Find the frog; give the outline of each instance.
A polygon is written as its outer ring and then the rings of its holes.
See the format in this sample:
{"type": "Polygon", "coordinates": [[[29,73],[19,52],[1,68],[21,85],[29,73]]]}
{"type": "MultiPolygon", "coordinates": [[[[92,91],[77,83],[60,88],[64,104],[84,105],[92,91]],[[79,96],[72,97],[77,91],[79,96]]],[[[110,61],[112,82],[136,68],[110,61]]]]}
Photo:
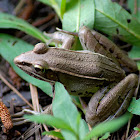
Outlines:
{"type": "Polygon", "coordinates": [[[136,63],[131,59],[116,45],[113,42],[103,35],[99,33],[94,30],[92,30],[85,26],[82,26],[77,34],[84,50],[80,51],[70,50],[75,40],[74,36],[70,34],[59,31],[55,32],[51,34],[45,34],[52,38],[47,44],[41,43],[36,44],[33,50],[22,54],[18,56],[14,59],[14,62],[17,66],[28,74],[38,79],[51,83],[52,87],[56,82],[62,83],[68,92],[69,94],[83,98],[90,98],[90,99],[86,108],[86,112],[85,117],[87,122],[92,126],[93,126],[100,122],[117,117],[123,114],[126,110],[129,105],[135,91],[138,85],[138,76],[135,74],[138,69],[136,63]],[[62,43],[62,47],[49,47],[49,43],[53,41],[56,43],[62,43]],[[127,71],[131,71],[127,76],[124,67],[127,71]]]}

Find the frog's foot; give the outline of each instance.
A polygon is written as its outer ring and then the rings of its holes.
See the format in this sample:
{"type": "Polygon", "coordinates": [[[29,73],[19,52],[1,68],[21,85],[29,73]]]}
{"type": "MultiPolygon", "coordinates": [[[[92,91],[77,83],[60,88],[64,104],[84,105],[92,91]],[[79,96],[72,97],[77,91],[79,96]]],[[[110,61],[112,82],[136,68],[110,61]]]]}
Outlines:
{"type": "Polygon", "coordinates": [[[45,33],[45,35],[51,38],[47,43],[48,46],[51,42],[55,42],[56,44],[57,47],[59,43],[62,43],[62,47],[61,48],[67,49],[71,49],[72,46],[75,40],[74,36],[61,32],[57,32],[53,33],[45,33]]]}
{"type": "Polygon", "coordinates": [[[128,107],[132,97],[137,87],[138,83],[138,79],[137,75],[133,74],[131,74],[129,75],[121,81],[118,84],[108,91],[109,92],[105,94],[106,90],[102,89],[100,93],[99,91],[93,95],[88,105],[88,107],[86,113],[86,119],[88,123],[92,126],[96,124],[105,120],[111,116],[113,116],[113,118],[120,115],[124,113],[128,107]]]}

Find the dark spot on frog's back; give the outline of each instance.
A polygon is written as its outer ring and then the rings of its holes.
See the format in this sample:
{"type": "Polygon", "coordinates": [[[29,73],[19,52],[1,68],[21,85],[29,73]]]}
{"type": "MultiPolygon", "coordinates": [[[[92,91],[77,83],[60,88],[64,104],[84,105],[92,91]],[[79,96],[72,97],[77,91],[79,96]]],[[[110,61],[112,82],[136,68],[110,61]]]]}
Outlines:
{"type": "Polygon", "coordinates": [[[119,59],[123,58],[122,57],[122,54],[117,54],[116,58],[117,57],[119,59]]]}
{"type": "Polygon", "coordinates": [[[110,47],[112,48],[109,48],[109,52],[112,53],[114,53],[114,47],[110,47]]]}

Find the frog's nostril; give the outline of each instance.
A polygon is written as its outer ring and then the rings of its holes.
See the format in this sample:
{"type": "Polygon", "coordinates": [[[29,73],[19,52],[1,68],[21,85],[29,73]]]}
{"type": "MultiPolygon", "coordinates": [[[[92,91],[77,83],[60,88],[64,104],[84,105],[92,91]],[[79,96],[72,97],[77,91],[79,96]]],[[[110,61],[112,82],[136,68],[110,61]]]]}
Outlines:
{"type": "Polygon", "coordinates": [[[16,65],[19,64],[23,63],[23,61],[21,57],[22,56],[18,56],[14,58],[14,62],[16,65]]]}
{"type": "Polygon", "coordinates": [[[14,63],[16,64],[23,63],[21,62],[26,61],[26,56],[25,58],[24,54],[22,54],[20,55],[15,57],[14,59],[14,63]]]}

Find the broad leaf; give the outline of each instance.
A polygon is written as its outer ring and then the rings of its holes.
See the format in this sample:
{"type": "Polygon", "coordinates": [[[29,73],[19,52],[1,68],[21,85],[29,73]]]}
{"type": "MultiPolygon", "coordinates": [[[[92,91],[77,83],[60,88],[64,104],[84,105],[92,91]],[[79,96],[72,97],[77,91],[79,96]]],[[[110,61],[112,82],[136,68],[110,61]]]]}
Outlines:
{"type": "Polygon", "coordinates": [[[65,130],[66,131],[62,131],[62,133],[65,138],[65,139],[70,137],[74,140],[76,140],[76,139],[75,133],[76,134],[78,134],[77,117],[78,119],[79,114],[76,107],[75,106],[72,102],[71,98],[70,97],[64,87],[61,83],[56,82],[55,87],[55,97],[53,101],[53,112],[54,116],[65,120],[72,128],[74,130],[75,134],[72,134],[65,130]]]}
{"type": "Polygon", "coordinates": [[[140,133],[140,128],[136,127],[134,127],[135,132],[136,131],[139,131],[140,133]]]}
{"type": "Polygon", "coordinates": [[[104,134],[99,140],[106,140],[110,135],[110,133],[108,132],[104,134]]]}
{"type": "Polygon", "coordinates": [[[55,97],[53,101],[53,113],[55,117],[58,117],[67,121],[76,132],[77,130],[76,121],[79,114],[76,107],[75,106],[72,102],[72,101],[69,95],[64,87],[61,83],[57,82],[56,81],[55,88],[55,97]]]}
{"type": "Polygon", "coordinates": [[[85,120],[81,119],[79,127],[79,134],[80,140],[82,140],[86,135],[89,131],[89,129],[87,123],[86,124],[85,120]]]}
{"type": "Polygon", "coordinates": [[[124,115],[118,118],[111,121],[103,122],[96,126],[88,133],[84,139],[85,140],[89,140],[94,137],[97,138],[103,135],[108,132],[112,133],[116,131],[126,124],[129,120],[130,119],[132,118],[132,114],[128,112],[127,111],[124,115]]]}
{"type": "MultiPolygon", "coordinates": [[[[132,58],[140,58],[140,48],[135,46],[134,45],[132,49],[129,53],[129,56],[132,58]]],[[[140,68],[140,61],[137,62],[138,68],[139,70],[140,68]]]]}
{"type": "Polygon", "coordinates": [[[24,118],[31,120],[29,121],[34,121],[35,122],[44,124],[49,125],[53,127],[55,127],[61,129],[65,129],[71,131],[73,131],[69,124],[65,121],[59,118],[49,115],[45,114],[40,114],[42,115],[25,115],[24,118]]]}
{"type": "Polygon", "coordinates": [[[21,54],[22,53],[29,51],[33,49],[33,46],[21,40],[9,35],[4,34],[0,34],[0,55],[2,55],[10,64],[16,72],[19,75],[25,80],[40,88],[41,89],[49,95],[52,95],[52,88],[50,84],[46,82],[39,80],[30,76],[21,70],[15,65],[13,61],[15,57],[21,54]]]}
{"type": "Polygon", "coordinates": [[[132,113],[133,114],[140,115],[140,99],[136,100],[137,99],[133,98],[128,109],[128,111],[132,113]]]}
{"type": "Polygon", "coordinates": [[[61,11],[60,9],[61,13],[61,17],[63,18],[64,12],[65,14],[66,6],[66,0],[62,0],[61,3],[61,11]]]}
{"type": "Polygon", "coordinates": [[[62,140],[64,139],[64,138],[60,132],[52,131],[47,131],[42,133],[44,134],[42,135],[47,135],[45,134],[50,135],[56,137],[62,140]]]}
{"type": "Polygon", "coordinates": [[[63,29],[66,30],[73,32],[78,32],[80,27],[83,25],[85,25],[91,28],[93,28],[94,22],[94,9],[95,9],[94,5],[94,1],[92,0],[72,0],[68,2],[67,1],[66,9],[63,19],[62,26],[63,24],[63,29]]]}
{"type": "Polygon", "coordinates": [[[139,0],[135,1],[137,0],[127,0],[128,6],[128,7],[131,11],[132,15],[138,19],[140,22],[140,1],[139,0]]]}
{"type": "Polygon", "coordinates": [[[31,25],[25,21],[14,16],[4,13],[0,13],[0,28],[5,28],[10,29],[8,28],[18,29],[38,39],[44,42],[48,41],[47,40],[45,36],[36,28],[31,25]]]}
{"type": "Polygon", "coordinates": [[[53,101],[53,113],[55,117],[58,117],[65,120],[73,129],[76,132],[74,133],[70,133],[69,131],[65,130],[62,131],[62,133],[65,139],[69,139],[70,138],[74,140],[77,140],[78,136],[81,139],[85,137],[85,136],[89,130],[87,125],[84,120],[81,119],[80,115],[77,110],[77,109],[74,104],[73,104],[69,94],[68,94],[63,85],[57,82],[55,85],[55,97],[53,101]]]}
{"type": "Polygon", "coordinates": [[[111,35],[115,35],[120,36],[121,39],[131,44],[138,46],[140,46],[140,23],[135,19],[137,18],[133,18],[132,15],[131,15],[119,5],[116,3],[111,2],[111,0],[95,0],[95,7],[96,11],[95,18],[95,28],[107,34],[111,35]]]}

